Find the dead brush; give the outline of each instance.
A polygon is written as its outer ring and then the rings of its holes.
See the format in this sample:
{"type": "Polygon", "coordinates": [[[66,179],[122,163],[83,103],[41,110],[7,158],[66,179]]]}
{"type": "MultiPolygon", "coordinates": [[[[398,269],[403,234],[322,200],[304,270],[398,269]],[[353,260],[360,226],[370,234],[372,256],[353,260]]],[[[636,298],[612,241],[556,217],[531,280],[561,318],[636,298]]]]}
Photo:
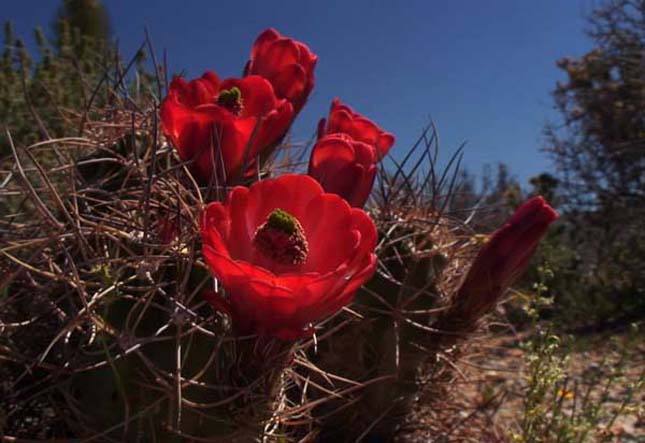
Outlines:
{"type": "Polygon", "coordinates": [[[114,94],[113,106],[76,115],[83,129],[80,137],[49,140],[26,148],[12,145],[13,157],[3,162],[1,239],[2,290],[0,317],[2,373],[1,434],[11,439],[80,439],[86,441],[164,441],[182,439],[241,440],[262,434],[265,421],[274,415],[274,400],[279,406],[279,391],[275,391],[287,351],[275,343],[227,337],[228,324],[199,294],[214,283],[202,260],[197,221],[205,199],[217,198],[220,188],[199,189],[166,143],[160,137],[155,100],[134,105],[114,94]],[[263,362],[254,368],[249,362],[263,362]]]}

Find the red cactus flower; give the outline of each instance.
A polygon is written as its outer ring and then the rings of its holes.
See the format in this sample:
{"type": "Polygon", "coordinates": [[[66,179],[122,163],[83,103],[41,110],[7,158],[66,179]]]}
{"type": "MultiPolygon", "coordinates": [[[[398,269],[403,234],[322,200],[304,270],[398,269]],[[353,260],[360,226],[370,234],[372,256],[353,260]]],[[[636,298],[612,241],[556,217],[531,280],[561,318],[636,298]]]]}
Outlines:
{"type": "Polygon", "coordinates": [[[477,319],[490,310],[505,291],[524,271],[540,240],[546,233],[549,225],[559,216],[540,195],[524,202],[506,222],[502,227],[495,232],[479,252],[457,294],[455,302],[465,318],[477,319]]]}
{"type": "Polygon", "coordinates": [[[208,205],[202,217],[201,226],[204,256],[213,274],[218,278],[228,295],[227,301],[212,293],[208,298],[215,308],[230,313],[236,332],[243,334],[256,334],[290,340],[306,335],[310,324],[334,313],[351,301],[356,290],[373,275],[376,264],[374,250],[377,238],[376,228],[367,214],[360,209],[352,208],[341,197],[326,193],[314,179],[303,175],[285,175],[278,178],[258,182],[248,187],[235,187],[230,193],[226,203],[215,202],[208,205]]]}
{"type": "Polygon", "coordinates": [[[341,133],[347,134],[356,140],[374,146],[379,160],[385,157],[395,142],[395,138],[393,134],[385,131],[372,121],[365,117],[353,111],[353,109],[346,105],[341,103],[339,99],[334,99],[332,103],[328,119],[322,119],[319,124],[318,129],[318,137],[319,139],[328,134],[341,133]]]}
{"type": "Polygon", "coordinates": [[[319,181],[325,191],[339,195],[345,199],[353,207],[362,208],[370,194],[375,179],[377,168],[376,163],[377,159],[374,146],[355,140],[344,134],[332,134],[319,139],[312,151],[309,164],[309,175],[319,181]]]}
{"type": "Polygon", "coordinates": [[[277,99],[270,83],[264,78],[257,76],[249,76],[242,79],[227,79],[222,82],[214,72],[206,72],[201,78],[186,82],[181,76],[172,80],[168,94],[161,107],[161,116],[163,131],[178,151],[181,158],[186,161],[192,161],[191,170],[200,182],[207,184],[215,177],[219,183],[234,181],[242,172],[246,173],[253,170],[255,157],[276,142],[287,130],[293,118],[293,107],[287,100],[277,99]]]}
{"type": "Polygon", "coordinates": [[[251,52],[251,57],[245,69],[245,75],[259,75],[269,80],[275,89],[277,97],[289,100],[293,105],[296,114],[301,110],[314,86],[314,70],[318,57],[304,44],[293,39],[281,36],[275,29],[270,28],[261,33],[257,38],[251,52]]]}

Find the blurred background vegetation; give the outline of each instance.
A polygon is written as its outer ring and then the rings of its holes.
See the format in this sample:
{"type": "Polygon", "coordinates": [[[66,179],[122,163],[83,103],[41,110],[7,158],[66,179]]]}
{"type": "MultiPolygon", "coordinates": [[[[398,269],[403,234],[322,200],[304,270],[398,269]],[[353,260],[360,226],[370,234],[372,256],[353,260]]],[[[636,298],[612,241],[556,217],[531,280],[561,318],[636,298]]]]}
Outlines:
{"type": "MultiPolygon", "coordinates": [[[[112,87],[130,88],[135,95],[150,77],[143,67],[147,58],[142,47],[129,62],[137,69],[121,69],[122,72],[135,72],[134,77],[120,78],[111,74],[120,67],[123,61],[112,39],[109,15],[104,5],[98,0],[63,0],[48,29],[39,27],[33,30],[38,50],[33,54],[28,51],[22,36],[15,35],[10,21],[4,22],[4,48],[0,62],[0,120],[4,128],[9,129],[15,146],[26,146],[42,140],[66,136],[78,136],[82,130],[83,110],[89,110],[93,105],[105,106],[111,103],[110,91],[112,87]]],[[[4,134],[0,139],[0,156],[4,158],[10,154],[9,139],[4,134]]]]}

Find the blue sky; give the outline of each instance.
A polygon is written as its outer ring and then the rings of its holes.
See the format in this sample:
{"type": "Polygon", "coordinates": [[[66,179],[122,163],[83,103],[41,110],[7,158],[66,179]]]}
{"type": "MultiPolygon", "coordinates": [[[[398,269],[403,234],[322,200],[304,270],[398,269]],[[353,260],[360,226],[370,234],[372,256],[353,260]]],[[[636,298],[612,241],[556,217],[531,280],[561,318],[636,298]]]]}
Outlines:
{"type": "MultiPolygon", "coordinates": [[[[594,6],[593,0],[503,0],[489,1],[467,0],[445,1],[426,0],[350,1],[277,1],[162,0],[152,1],[105,0],[121,51],[130,56],[143,40],[144,26],[148,27],[157,51],[166,50],[171,72],[183,71],[191,78],[208,69],[215,70],[223,77],[240,75],[256,35],[267,27],[274,27],[284,34],[305,42],[319,55],[316,86],[307,107],[302,111],[294,128],[296,138],[304,139],[313,133],[317,120],[326,114],[332,98],[337,96],[398,136],[393,155],[402,155],[419,134],[422,127],[432,118],[439,130],[443,156],[447,157],[463,142],[467,142],[464,165],[477,174],[486,163],[506,162],[523,183],[531,176],[551,168],[550,162],[539,150],[544,121],[557,117],[552,108],[550,92],[562,75],[555,66],[555,60],[563,56],[580,55],[591,47],[584,33],[584,17],[594,6]]],[[[59,2],[55,0],[21,0],[3,3],[3,20],[12,19],[18,34],[30,41],[34,25],[49,25],[59,2]]]]}

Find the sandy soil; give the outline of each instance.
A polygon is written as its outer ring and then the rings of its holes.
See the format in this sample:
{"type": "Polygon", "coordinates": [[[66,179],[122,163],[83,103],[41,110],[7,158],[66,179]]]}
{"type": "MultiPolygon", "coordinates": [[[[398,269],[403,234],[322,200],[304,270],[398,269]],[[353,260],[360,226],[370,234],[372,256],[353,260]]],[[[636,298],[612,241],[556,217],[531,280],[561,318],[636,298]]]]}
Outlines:
{"type": "MultiPolygon", "coordinates": [[[[519,431],[523,415],[527,370],[525,353],[519,345],[521,338],[505,336],[471,343],[457,361],[455,367],[455,377],[449,391],[440,395],[428,393],[421,396],[398,439],[402,443],[416,443],[481,442],[500,443],[513,442],[511,434],[519,431]]],[[[596,385],[590,397],[596,400],[601,396],[600,391],[612,371],[620,367],[621,350],[627,346],[627,338],[622,336],[595,335],[576,338],[567,366],[568,389],[561,391],[563,409],[570,413],[572,409],[580,410],[589,380],[596,385]]],[[[601,441],[606,442],[645,442],[645,389],[634,395],[630,409],[610,425],[605,421],[601,422],[593,436],[589,435],[581,443],[601,441]]],[[[604,407],[607,412],[616,410],[628,393],[628,385],[641,377],[645,368],[645,340],[642,335],[631,344],[624,365],[624,376],[610,387],[604,407]]]]}

